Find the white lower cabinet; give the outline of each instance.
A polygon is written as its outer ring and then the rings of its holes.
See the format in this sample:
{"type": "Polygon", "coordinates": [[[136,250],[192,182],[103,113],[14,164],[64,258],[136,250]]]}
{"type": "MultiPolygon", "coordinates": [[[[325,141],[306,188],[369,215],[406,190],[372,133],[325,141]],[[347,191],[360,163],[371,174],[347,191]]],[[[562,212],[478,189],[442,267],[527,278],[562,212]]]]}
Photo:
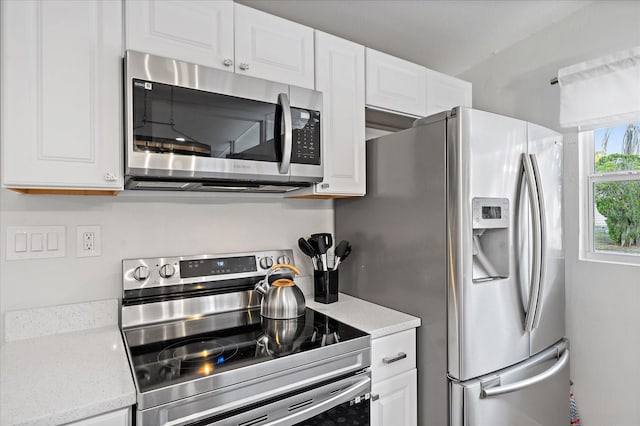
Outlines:
{"type": "Polygon", "coordinates": [[[416,357],[416,337],[415,328],[382,337],[372,340],[371,363],[372,381],[371,426],[415,426],[417,422],[417,380],[416,357]]]}
{"type": "Polygon", "coordinates": [[[131,425],[131,407],[126,408],[84,419],[68,424],[70,426],[127,426],[131,425]]]}
{"type": "Polygon", "coordinates": [[[417,370],[415,368],[406,372],[391,378],[378,382],[374,382],[372,386],[371,421],[371,426],[409,426],[417,424],[417,370]]]}
{"type": "Polygon", "coordinates": [[[2,8],[2,162],[3,186],[11,188],[45,188],[61,190],[121,190],[123,185],[122,158],[122,98],[121,94],[122,54],[122,5],[120,1],[87,0],[80,2],[72,0],[54,1],[37,0],[33,1],[2,1],[2,8]]]}

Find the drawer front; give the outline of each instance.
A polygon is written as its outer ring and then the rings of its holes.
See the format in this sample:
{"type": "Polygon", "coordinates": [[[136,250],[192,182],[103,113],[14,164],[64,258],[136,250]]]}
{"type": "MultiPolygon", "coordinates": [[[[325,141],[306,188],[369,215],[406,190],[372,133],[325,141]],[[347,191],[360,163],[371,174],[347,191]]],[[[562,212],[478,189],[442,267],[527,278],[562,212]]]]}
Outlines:
{"type": "Polygon", "coordinates": [[[379,338],[372,341],[372,357],[371,362],[372,378],[372,382],[376,382],[396,375],[416,367],[416,336],[415,329],[411,329],[406,331],[379,338]]]}

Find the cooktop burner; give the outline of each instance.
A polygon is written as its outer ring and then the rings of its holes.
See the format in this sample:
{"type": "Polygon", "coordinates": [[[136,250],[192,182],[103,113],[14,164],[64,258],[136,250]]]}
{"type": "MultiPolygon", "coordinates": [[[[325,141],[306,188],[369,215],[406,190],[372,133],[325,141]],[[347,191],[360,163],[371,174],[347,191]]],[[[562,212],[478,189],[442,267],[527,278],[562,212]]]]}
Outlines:
{"type": "Polygon", "coordinates": [[[336,344],[368,335],[361,331],[307,308],[303,317],[287,320],[274,320],[261,317],[258,308],[197,317],[173,322],[128,329],[124,333],[130,353],[139,392],[145,392],[262,363],[269,360],[336,344]]]}

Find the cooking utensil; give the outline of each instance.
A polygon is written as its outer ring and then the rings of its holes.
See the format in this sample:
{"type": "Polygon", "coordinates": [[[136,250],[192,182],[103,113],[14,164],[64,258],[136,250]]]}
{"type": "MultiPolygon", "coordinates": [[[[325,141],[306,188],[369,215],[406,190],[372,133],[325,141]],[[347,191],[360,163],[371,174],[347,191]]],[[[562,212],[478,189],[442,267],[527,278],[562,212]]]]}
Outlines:
{"type": "Polygon", "coordinates": [[[336,258],[333,268],[335,271],[339,265],[342,261],[348,257],[352,250],[351,244],[346,240],[342,240],[334,250],[334,254],[336,258]]]}
{"type": "Polygon", "coordinates": [[[267,272],[263,280],[255,286],[255,290],[263,296],[262,299],[260,313],[263,317],[274,319],[290,319],[299,317],[304,315],[306,306],[304,296],[301,290],[292,279],[285,275],[280,275],[276,277],[271,277],[275,273],[287,268],[295,273],[300,275],[300,271],[295,266],[287,264],[275,264],[267,272]]]}
{"type": "Polygon", "coordinates": [[[327,272],[328,268],[327,261],[327,257],[326,253],[328,248],[325,243],[325,239],[321,237],[317,237],[318,253],[321,257],[322,265],[322,270],[327,272]]]}
{"type": "Polygon", "coordinates": [[[314,269],[317,269],[317,253],[313,246],[306,240],[304,238],[300,237],[298,240],[298,245],[301,251],[306,255],[311,258],[312,261],[314,266],[314,269]]]}
{"type": "Polygon", "coordinates": [[[324,241],[325,247],[328,249],[332,247],[333,243],[333,239],[331,234],[329,233],[314,233],[316,234],[311,234],[311,238],[316,239],[323,239],[324,241]]]}
{"type": "Polygon", "coordinates": [[[321,255],[319,251],[319,246],[318,239],[316,238],[311,237],[306,240],[309,244],[314,250],[316,254],[315,259],[316,259],[315,270],[323,270],[324,268],[321,255]]]}

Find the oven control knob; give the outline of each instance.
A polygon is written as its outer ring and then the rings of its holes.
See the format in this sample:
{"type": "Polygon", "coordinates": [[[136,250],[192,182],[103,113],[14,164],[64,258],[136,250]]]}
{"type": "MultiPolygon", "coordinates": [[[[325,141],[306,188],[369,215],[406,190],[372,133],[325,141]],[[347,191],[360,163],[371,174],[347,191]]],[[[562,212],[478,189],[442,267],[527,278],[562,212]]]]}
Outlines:
{"type": "Polygon", "coordinates": [[[149,276],[149,268],[146,266],[139,266],[134,269],[133,274],[134,279],[138,281],[142,281],[146,280],[149,276]]]}
{"type": "Polygon", "coordinates": [[[162,278],[169,278],[173,276],[175,272],[175,269],[173,265],[169,264],[165,264],[160,267],[159,273],[162,278]]]}
{"type": "Polygon", "coordinates": [[[280,264],[291,264],[291,260],[288,256],[284,255],[278,257],[277,262],[280,264]]]}
{"type": "Polygon", "coordinates": [[[260,259],[260,265],[262,269],[267,269],[273,266],[273,259],[269,256],[267,256],[260,259]]]}

